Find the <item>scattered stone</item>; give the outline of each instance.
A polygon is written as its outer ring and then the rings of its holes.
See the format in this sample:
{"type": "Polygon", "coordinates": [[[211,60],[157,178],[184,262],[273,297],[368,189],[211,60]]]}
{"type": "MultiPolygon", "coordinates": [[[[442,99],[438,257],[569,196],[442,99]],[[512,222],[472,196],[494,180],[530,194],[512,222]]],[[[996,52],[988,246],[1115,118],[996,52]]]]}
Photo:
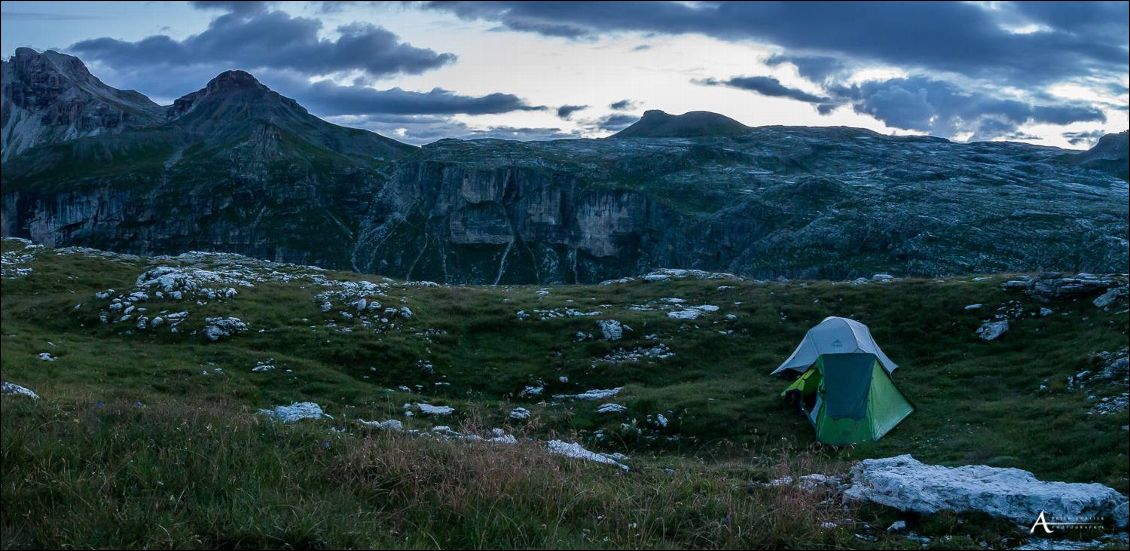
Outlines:
{"type": "Polygon", "coordinates": [[[807,475],[803,475],[795,479],[791,476],[785,476],[768,482],[765,486],[775,487],[792,485],[794,484],[804,490],[813,490],[824,487],[836,490],[840,489],[844,484],[843,479],[838,476],[832,476],[819,473],[815,473],[807,475]]]}
{"type": "Polygon", "coordinates": [[[519,396],[524,397],[533,397],[540,396],[544,390],[544,386],[525,386],[522,391],[519,392],[519,396]]]}
{"type": "Polygon", "coordinates": [[[1008,320],[998,320],[1000,321],[985,322],[977,329],[976,333],[983,341],[992,341],[998,338],[1006,332],[1009,328],[1008,320]]]}
{"type": "Polygon", "coordinates": [[[393,419],[382,421],[367,421],[358,419],[358,423],[366,427],[384,430],[395,431],[399,432],[403,430],[403,425],[401,421],[393,419]]]}
{"type": "Polygon", "coordinates": [[[1105,485],[1039,481],[1032,473],[1018,469],[972,465],[953,468],[923,464],[907,454],[895,457],[863,460],[852,469],[852,485],[844,491],[845,499],[874,502],[901,510],[927,514],[943,511],[967,512],[975,511],[1006,518],[1023,525],[1031,525],[1042,511],[1051,519],[1073,519],[1110,516],[1119,528],[1127,525],[1127,498],[1105,485]]]}
{"type": "Polygon", "coordinates": [[[886,530],[887,533],[897,533],[902,532],[906,530],[907,526],[906,522],[903,520],[898,520],[891,524],[886,530]]]}
{"type": "Polygon", "coordinates": [[[210,317],[206,319],[206,325],[204,329],[204,335],[212,342],[216,342],[223,338],[239,333],[248,331],[248,325],[238,318],[234,317],[210,317]]]}
{"type": "Polygon", "coordinates": [[[1057,272],[1044,272],[1035,277],[1023,276],[1006,282],[1001,286],[1005,289],[1023,290],[1029,295],[1040,300],[1049,300],[1084,296],[1102,293],[1117,283],[1112,277],[1102,277],[1087,273],[1080,273],[1069,277],[1057,272]]]}
{"type": "Polygon", "coordinates": [[[1039,311],[1039,315],[1042,317],[1045,317],[1054,313],[1054,312],[1055,311],[1050,308],[1045,307],[1041,307],[1039,311]]]}
{"type": "Polygon", "coordinates": [[[42,352],[37,355],[37,358],[42,361],[51,362],[55,362],[58,358],[47,352],[42,352]]]}
{"type": "Polygon", "coordinates": [[[4,382],[0,383],[0,394],[22,396],[36,400],[41,399],[34,391],[16,384],[4,381],[4,382]]]}
{"type": "Polygon", "coordinates": [[[599,406],[596,411],[600,414],[615,414],[624,412],[628,409],[626,407],[620,404],[612,403],[607,403],[599,406]]]}
{"type": "Polygon", "coordinates": [[[508,417],[512,420],[527,420],[531,417],[531,412],[527,409],[522,407],[514,407],[510,412],[508,417]]]}
{"type": "Polygon", "coordinates": [[[454,413],[454,408],[449,406],[437,406],[424,403],[419,403],[409,404],[407,403],[403,405],[406,412],[416,411],[422,414],[438,416],[447,416],[454,413]]]}
{"type": "Polygon", "coordinates": [[[617,466],[624,471],[629,471],[629,467],[621,463],[612,457],[608,455],[590,451],[586,449],[578,443],[570,443],[558,440],[552,440],[547,443],[550,453],[561,455],[572,458],[579,459],[617,466]]]}
{"type": "Polygon", "coordinates": [[[632,349],[617,349],[610,353],[602,357],[596,359],[591,363],[594,368],[601,364],[619,364],[633,362],[638,362],[644,359],[665,360],[670,358],[676,355],[664,344],[661,343],[651,347],[644,347],[632,349]]]}
{"type": "Polygon", "coordinates": [[[269,359],[265,361],[259,361],[256,365],[251,371],[254,372],[267,372],[272,371],[277,368],[273,363],[273,359],[269,359]]]}
{"type": "Polygon", "coordinates": [[[895,277],[889,274],[885,273],[879,273],[873,275],[870,280],[883,283],[889,282],[895,279],[895,277]]]}
{"type": "Polygon", "coordinates": [[[333,418],[324,413],[322,409],[318,404],[311,402],[296,402],[288,406],[277,406],[272,409],[260,409],[259,414],[264,415],[284,423],[291,423],[306,419],[333,418]]]}
{"type": "Polygon", "coordinates": [[[672,319],[687,320],[692,320],[696,319],[705,313],[714,312],[718,311],[720,307],[713,305],[700,305],[681,310],[668,312],[668,317],[672,319]]]}
{"type": "Polygon", "coordinates": [[[1128,290],[1126,286],[1111,288],[1101,295],[1095,298],[1092,302],[1097,307],[1105,309],[1119,299],[1128,295],[1128,290]]]}
{"type": "Polygon", "coordinates": [[[609,398],[618,394],[622,391],[622,387],[616,387],[618,388],[600,390],[596,389],[592,390],[588,390],[579,394],[571,395],[555,395],[554,399],[566,399],[589,400],[601,400],[609,398]]]}
{"type": "Polygon", "coordinates": [[[623,328],[622,324],[617,320],[598,320],[597,323],[600,328],[605,340],[613,341],[617,341],[622,338],[623,328]]]}
{"type": "Polygon", "coordinates": [[[983,307],[983,305],[979,303],[975,304],[971,304],[964,307],[964,310],[972,310],[979,309],[983,307]]]}

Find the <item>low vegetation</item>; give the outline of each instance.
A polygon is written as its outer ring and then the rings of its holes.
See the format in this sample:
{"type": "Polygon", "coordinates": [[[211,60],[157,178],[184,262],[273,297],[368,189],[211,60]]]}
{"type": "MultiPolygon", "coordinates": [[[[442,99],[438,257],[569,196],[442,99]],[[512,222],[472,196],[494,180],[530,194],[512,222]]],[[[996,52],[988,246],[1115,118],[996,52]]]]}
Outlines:
{"type": "MultiPolygon", "coordinates": [[[[1001,287],[1008,275],[854,283],[685,278],[584,286],[431,286],[212,255],[140,258],[74,250],[49,250],[4,240],[2,379],[34,390],[42,399],[5,395],[2,404],[2,547],[610,547],[899,548],[918,543],[883,530],[905,514],[848,504],[825,492],[767,484],[785,475],[843,474],[856,459],[909,453],[922,461],[952,465],[972,463],[1023,468],[1046,480],[1101,483],[1128,492],[1126,412],[1094,413],[1095,404],[1125,388],[1068,384],[1068,377],[1096,367],[1095,353],[1123,349],[1128,341],[1126,300],[1102,310],[1088,298],[1043,302],[1001,287]],[[769,375],[811,326],[830,314],[864,321],[899,368],[894,380],[918,410],[878,443],[836,449],[817,444],[806,421],[777,395],[787,382],[769,375]],[[174,331],[108,316],[113,299],[135,291],[139,274],[161,265],[281,276],[261,277],[231,296],[211,299],[149,296],[133,303],[151,319],[161,312],[190,312],[174,331]],[[575,442],[597,452],[625,454],[629,471],[549,454],[547,440],[575,442]],[[315,401],[332,417],[284,425],[256,413],[260,408],[315,401]],[[347,298],[324,296],[363,279],[378,285],[381,307],[363,315],[347,298]],[[238,317],[248,330],[212,341],[204,335],[207,317],[238,317]],[[1011,329],[997,341],[983,342],[975,329],[998,312],[1007,312],[1011,329]],[[493,428],[517,438],[517,444],[442,438],[441,424],[462,435],[490,435],[493,428]],[[451,416],[405,415],[405,404],[451,405],[451,416]],[[606,340],[596,321],[614,319],[627,326],[620,340],[606,340]],[[621,392],[597,401],[554,397],[617,387],[621,392]],[[718,306],[690,320],[667,314],[697,305],[718,306]],[[405,431],[380,430],[357,421],[403,421],[405,431]],[[596,413],[604,402],[623,405],[620,413],[596,413]],[[529,410],[528,420],[510,418],[516,406],[529,410]]],[[[932,546],[1014,545],[1027,534],[992,519],[941,516],[908,519],[916,533],[934,538],[932,546]]]]}

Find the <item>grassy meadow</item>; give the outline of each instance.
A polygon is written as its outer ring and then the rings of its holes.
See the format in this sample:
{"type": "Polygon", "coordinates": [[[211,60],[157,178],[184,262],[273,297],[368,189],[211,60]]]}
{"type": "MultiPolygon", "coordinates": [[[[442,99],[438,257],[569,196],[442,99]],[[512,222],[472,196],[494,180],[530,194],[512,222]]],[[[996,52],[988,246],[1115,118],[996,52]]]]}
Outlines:
{"type": "MultiPolygon", "coordinates": [[[[178,331],[99,321],[111,302],[94,294],[109,289],[129,295],[140,273],[157,265],[186,265],[187,261],[37,248],[5,239],[0,371],[4,380],[32,389],[43,398],[2,397],[2,547],[409,548],[499,547],[504,548],[901,548],[920,544],[882,529],[902,518],[934,548],[1002,547],[1023,541],[1024,532],[1000,521],[968,515],[912,516],[877,507],[844,505],[830,492],[764,484],[783,475],[844,474],[857,459],[910,453],[921,462],[1019,467],[1047,480],[1102,483],[1128,493],[1127,414],[1090,414],[1096,399],[1126,391],[1113,386],[1069,390],[1066,377],[1097,366],[1093,354],[1127,347],[1128,314],[1124,302],[1104,311],[1085,299],[1043,302],[1000,287],[1007,274],[865,283],[692,278],[574,286],[428,286],[363,275],[249,261],[248,271],[271,270],[275,275],[227,298],[211,300],[157,298],[135,302],[149,313],[189,311],[178,331]],[[894,382],[918,409],[880,442],[845,448],[820,446],[804,418],[777,395],[788,382],[768,374],[793,351],[807,329],[831,314],[863,321],[898,368],[894,382]],[[410,308],[410,317],[391,315],[367,328],[339,302],[323,312],[324,281],[378,282],[383,307],[410,308]],[[496,427],[518,438],[518,445],[450,440],[367,428],[357,420],[390,420],[422,433],[444,424],[464,434],[488,434],[496,427]],[[630,471],[548,454],[546,440],[578,442],[593,451],[626,454],[630,471]],[[283,425],[256,413],[259,408],[314,401],[332,418],[283,425]],[[206,317],[233,316],[248,324],[248,331],[212,343],[202,334],[206,317]],[[1001,308],[1012,312],[1010,331],[997,341],[983,342],[974,331],[1001,308]],[[451,417],[404,416],[404,403],[453,406],[451,417]],[[619,342],[603,339],[596,320],[615,319],[630,327],[619,342]],[[621,392],[601,402],[554,397],[613,387],[621,392]],[[693,305],[718,306],[693,320],[672,319],[667,313],[693,305]],[[596,413],[601,403],[622,404],[622,414],[596,413]],[[530,410],[526,421],[509,418],[515,406],[530,410]],[[261,362],[275,366],[271,371],[252,372],[261,362]],[[659,345],[669,357],[648,356],[659,345]]],[[[236,265],[202,256],[192,266],[223,271],[236,265]]]]}

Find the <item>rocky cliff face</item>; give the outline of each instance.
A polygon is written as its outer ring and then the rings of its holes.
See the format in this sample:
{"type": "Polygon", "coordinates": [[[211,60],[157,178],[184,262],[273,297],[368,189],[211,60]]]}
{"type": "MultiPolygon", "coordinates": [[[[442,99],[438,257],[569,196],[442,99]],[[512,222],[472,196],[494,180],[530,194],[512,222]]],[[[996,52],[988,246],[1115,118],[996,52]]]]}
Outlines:
{"type": "Polygon", "coordinates": [[[852,128],[731,127],[719,116],[650,117],[659,136],[521,143],[498,140],[445,140],[417,149],[371,133],[330,125],[241,72],[227,72],[172,105],[160,124],[73,140],[65,146],[46,145],[12,155],[0,176],[3,233],[54,245],[80,245],[143,254],[205,250],[230,251],[263,258],[452,283],[590,282],[642,273],[658,267],[694,268],[760,277],[851,278],[884,270],[909,275],[1038,270],[1125,272],[1128,264],[1127,182],[1090,160],[1118,155],[1117,142],[1088,157],[1057,149],[1009,143],[952,143],[938,138],[892,137],[852,128]],[[669,137],[685,123],[696,129],[693,137],[669,137]]]}
{"type": "Polygon", "coordinates": [[[397,276],[455,282],[494,283],[594,281],[669,266],[725,271],[760,277],[853,277],[886,270],[921,275],[1053,268],[1101,271],[1124,271],[1127,261],[1126,182],[1097,172],[1079,170],[1063,160],[1061,150],[1014,144],[957,144],[933,138],[893,138],[855,129],[759,128],[739,138],[576,140],[537,143],[445,141],[425,147],[419,156],[401,163],[367,213],[352,254],[354,268],[397,276]]]}
{"type": "Polygon", "coordinates": [[[156,124],[163,119],[163,109],[140,93],[113,89],[95,78],[77,58],[52,51],[39,53],[29,48],[18,48],[10,61],[2,61],[2,88],[0,92],[0,140],[3,160],[39,145],[58,143],[83,137],[116,132],[156,124]]]}

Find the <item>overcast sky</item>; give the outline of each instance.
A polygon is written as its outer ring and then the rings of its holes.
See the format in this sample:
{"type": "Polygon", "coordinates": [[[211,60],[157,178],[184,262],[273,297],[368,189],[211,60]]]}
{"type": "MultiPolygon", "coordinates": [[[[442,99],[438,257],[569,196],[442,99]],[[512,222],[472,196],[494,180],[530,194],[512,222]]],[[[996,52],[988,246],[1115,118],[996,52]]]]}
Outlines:
{"type": "Polygon", "coordinates": [[[503,137],[517,139],[607,136],[654,108],[675,114],[701,109],[721,113],[750,125],[850,125],[896,134],[929,134],[957,140],[1010,140],[1074,148],[1088,148],[1099,135],[1128,129],[1128,2],[1067,3],[955,2],[856,3],[742,2],[404,2],[400,3],[256,2],[4,2],[0,52],[6,59],[18,47],[53,49],[80,57],[108,85],[141,91],[162,105],[199,88],[224,69],[244,69],[325,119],[419,144],[446,137],[503,137]]]}

